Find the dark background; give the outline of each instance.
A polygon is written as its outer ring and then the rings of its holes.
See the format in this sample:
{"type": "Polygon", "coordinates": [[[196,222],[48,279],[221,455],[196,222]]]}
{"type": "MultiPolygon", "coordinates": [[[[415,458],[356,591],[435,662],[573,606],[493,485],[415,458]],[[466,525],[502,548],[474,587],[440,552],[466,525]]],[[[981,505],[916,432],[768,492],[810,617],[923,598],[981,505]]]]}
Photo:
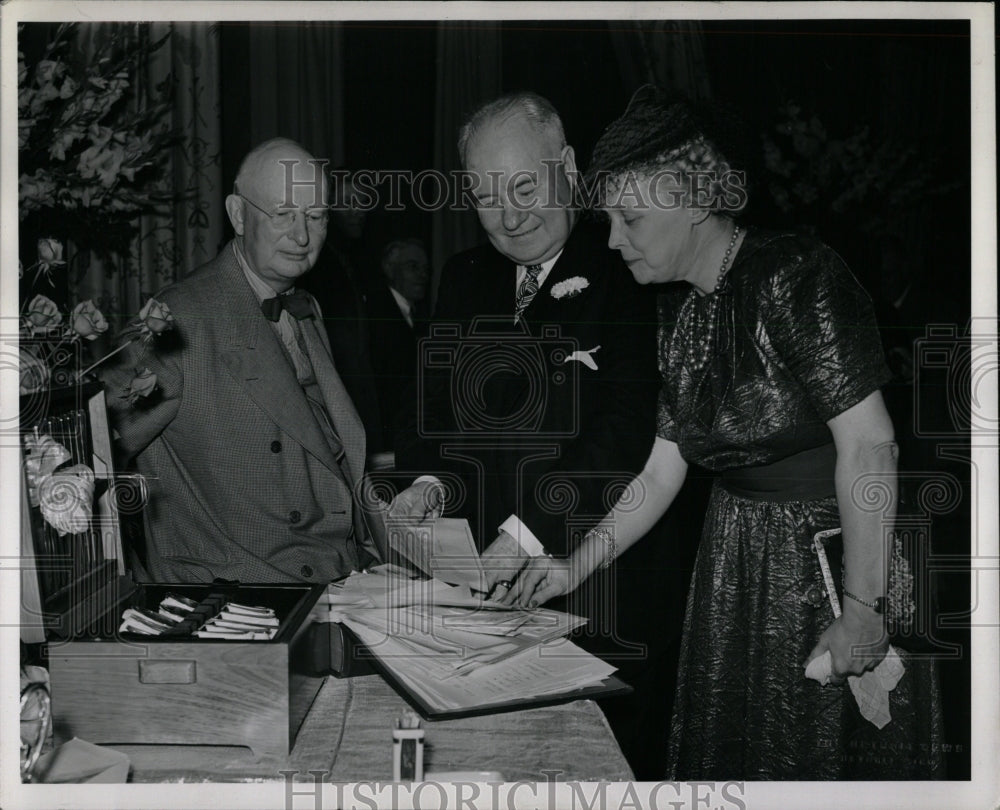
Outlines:
{"type": "MultiPolygon", "coordinates": [[[[706,65],[713,98],[733,105],[746,123],[744,145],[758,180],[747,217],[760,223],[788,225],[788,216],[776,211],[760,181],[760,134],[773,128],[780,104],[792,100],[820,116],[830,135],[843,137],[866,125],[874,143],[895,139],[918,150],[931,187],[964,184],[946,194],[934,193],[925,204],[916,201],[900,231],[917,218],[927,243],[918,250],[920,273],[944,266],[969,267],[968,195],[970,119],[968,22],[960,21],[727,21],[702,23],[706,65]]],[[[422,170],[433,167],[437,24],[426,22],[342,22],[343,31],[345,163],[354,168],[422,170]]],[[[594,144],[607,124],[622,113],[634,87],[626,86],[611,43],[608,21],[519,21],[502,24],[501,90],[533,89],[551,100],[560,113],[581,169],[587,167],[594,144]]],[[[222,124],[223,189],[229,187],[240,159],[252,145],[244,120],[247,96],[269,77],[247,73],[249,27],[258,23],[220,24],[223,93],[222,124]]],[[[369,231],[376,250],[386,239],[405,234],[431,239],[430,216],[410,206],[404,213],[372,215],[369,231]]],[[[857,243],[849,223],[813,222],[823,236],[841,252],[860,276],[867,276],[871,259],[857,243]]],[[[969,273],[947,273],[948,283],[935,290],[935,305],[949,305],[932,316],[952,322],[962,321],[970,292],[969,273]]],[[[447,35],[458,37],[477,22],[456,23],[447,35]]]]}

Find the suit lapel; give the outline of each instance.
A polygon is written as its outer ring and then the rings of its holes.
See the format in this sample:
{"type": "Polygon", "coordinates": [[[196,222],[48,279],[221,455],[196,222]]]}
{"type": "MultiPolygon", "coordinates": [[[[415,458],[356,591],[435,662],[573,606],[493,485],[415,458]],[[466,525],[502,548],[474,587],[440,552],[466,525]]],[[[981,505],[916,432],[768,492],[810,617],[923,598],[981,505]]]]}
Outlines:
{"type": "Polygon", "coordinates": [[[534,322],[551,321],[557,322],[561,320],[560,315],[566,311],[566,301],[554,298],[551,293],[555,285],[570,278],[579,276],[587,279],[589,262],[586,256],[586,251],[580,251],[580,227],[578,222],[565,245],[563,251],[545,279],[525,313],[527,319],[534,322]]]}
{"type": "Polygon", "coordinates": [[[229,372],[252,400],[285,432],[330,469],[336,469],[336,459],[313,414],[295,374],[293,367],[272,327],[260,310],[259,302],[246,280],[230,245],[226,252],[217,275],[219,300],[225,300],[230,317],[228,348],[221,353],[221,360],[229,372]]]}
{"type": "Polygon", "coordinates": [[[354,482],[360,481],[364,473],[366,440],[363,424],[348,393],[335,369],[329,348],[324,339],[326,330],[319,330],[317,318],[308,318],[299,322],[316,378],[323,396],[327,411],[341,441],[354,482]]]}
{"type": "MultiPolygon", "coordinates": [[[[364,475],[366,460],[366,436],[361,419],[332,361],[332,354],[326,330],[319,327],[321,319],[318,317],[301,321],[302,334],[310,355],[310,359],[330,417],[341,440],[352,479],[351,484],[355,491],[353,516],[360,543],[367,548],[366,538],[370,538],[381,561],[388,561],[388,542],[383,516],[378,512],[378,503],[371,503],[371,498],[367,497],[368,487],[357,487],[364,475]]],[[[319,308],[314,299],[314,309],[318,316],[319,308]]]]}

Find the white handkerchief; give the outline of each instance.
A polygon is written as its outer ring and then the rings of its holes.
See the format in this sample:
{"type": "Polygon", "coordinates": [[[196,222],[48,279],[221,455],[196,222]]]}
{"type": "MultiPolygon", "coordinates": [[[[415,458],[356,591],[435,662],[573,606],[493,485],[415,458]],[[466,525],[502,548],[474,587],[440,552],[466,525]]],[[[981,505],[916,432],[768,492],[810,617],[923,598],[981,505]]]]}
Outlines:
{"type": "MultiPolygon", "coordinates": [[[[897,651],[890,645],[885,657],[875,668],[861,676],[848,676],[848,684],[853,694],[863,717],[880,730],[891,720],[889,705],[889,692],[895,688],[904,673],[905,669],[897,651]]],[[[813,659],[806,666],[804,675],[824,685],[828,682],[832,669],[832,658],[828,649],[824,654],[813,659]]]]}
{"type": "Polygon", "coordinates": [[[602,347],[599,345],[589,350],[579,350],[574,352],[565,358],[564,362],[577,361],[582,363],[592,370],[599,370],[593,355],[602,347]]]}

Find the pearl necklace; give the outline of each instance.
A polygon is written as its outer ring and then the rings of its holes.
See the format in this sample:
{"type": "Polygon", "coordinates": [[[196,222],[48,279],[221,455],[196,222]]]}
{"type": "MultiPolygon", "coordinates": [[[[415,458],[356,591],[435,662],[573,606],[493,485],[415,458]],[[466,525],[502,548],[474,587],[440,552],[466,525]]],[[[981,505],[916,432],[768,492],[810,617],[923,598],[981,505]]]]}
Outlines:
{"type": "MultiPolygon", "coordinates": [[[[705,318],[705,327],[701,333],[698,341],[694,340],[692,335],[688,334],[687,353],[687,364],[695,371],[699,371],[707,364],[711,338],[715,332],[715,322],[719,305],[719,293],[723,286],[733,252],[741,230],[739,224],[736,224],[729,244],[725,252],[713,290],[705,318]]],[[[697,289],[692,289],[690,299],[692,307],[697,296],[697,289]]]]}

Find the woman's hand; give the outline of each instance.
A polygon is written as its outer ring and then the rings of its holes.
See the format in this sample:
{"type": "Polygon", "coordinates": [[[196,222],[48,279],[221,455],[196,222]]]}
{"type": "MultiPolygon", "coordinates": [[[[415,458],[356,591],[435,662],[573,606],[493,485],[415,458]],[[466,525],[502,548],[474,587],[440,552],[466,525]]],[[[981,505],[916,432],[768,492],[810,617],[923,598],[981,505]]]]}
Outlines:
{"type": "Polygon", "coordinates": [[[889,644],[888,634],[885,629],[883,616],[860,604],[856,610],[848,599],[845,610],[821,636],[819,641],[808,657],[809,661],[830,650],[832,670],[829,682],[834,685],[842,685],[848,675],[861,675],[866,671],[873,669],[885,657],[889,644]]]}
{"type": "MultiPolygon", "coordinates": [[[[894,522],[897,495],[896,474],[896,449],[892,424],[880,393],[875,391],[860,402],[828,421],[837,451],[835,483],[844,541],[844,583],[846,589],[870,599],[886,592],[886,569],[887,549],[885,528],[894,522]],[[860,507],[874,492],[884,502],[878,510],[860,507]],[[863,483],[870,491],[867,497],[864,489],[855,491],[863,483]]],[[[831,683],[841,684],[848,675],[860,675],[876,666],[884,657],[889,643],[882,615],[849,597],[843,600],[843,614],[823,634],[809,658],[831,652],[831,683]]]]}
{"type": "Polygon", "coordinates": [[[503,604],[534,608],[554,597],[568,593],[580,584],[569,559],[557,559],[547,556],[533,557],[524,569],[523,568],[507,594],[500,600],[503,604]]]}

